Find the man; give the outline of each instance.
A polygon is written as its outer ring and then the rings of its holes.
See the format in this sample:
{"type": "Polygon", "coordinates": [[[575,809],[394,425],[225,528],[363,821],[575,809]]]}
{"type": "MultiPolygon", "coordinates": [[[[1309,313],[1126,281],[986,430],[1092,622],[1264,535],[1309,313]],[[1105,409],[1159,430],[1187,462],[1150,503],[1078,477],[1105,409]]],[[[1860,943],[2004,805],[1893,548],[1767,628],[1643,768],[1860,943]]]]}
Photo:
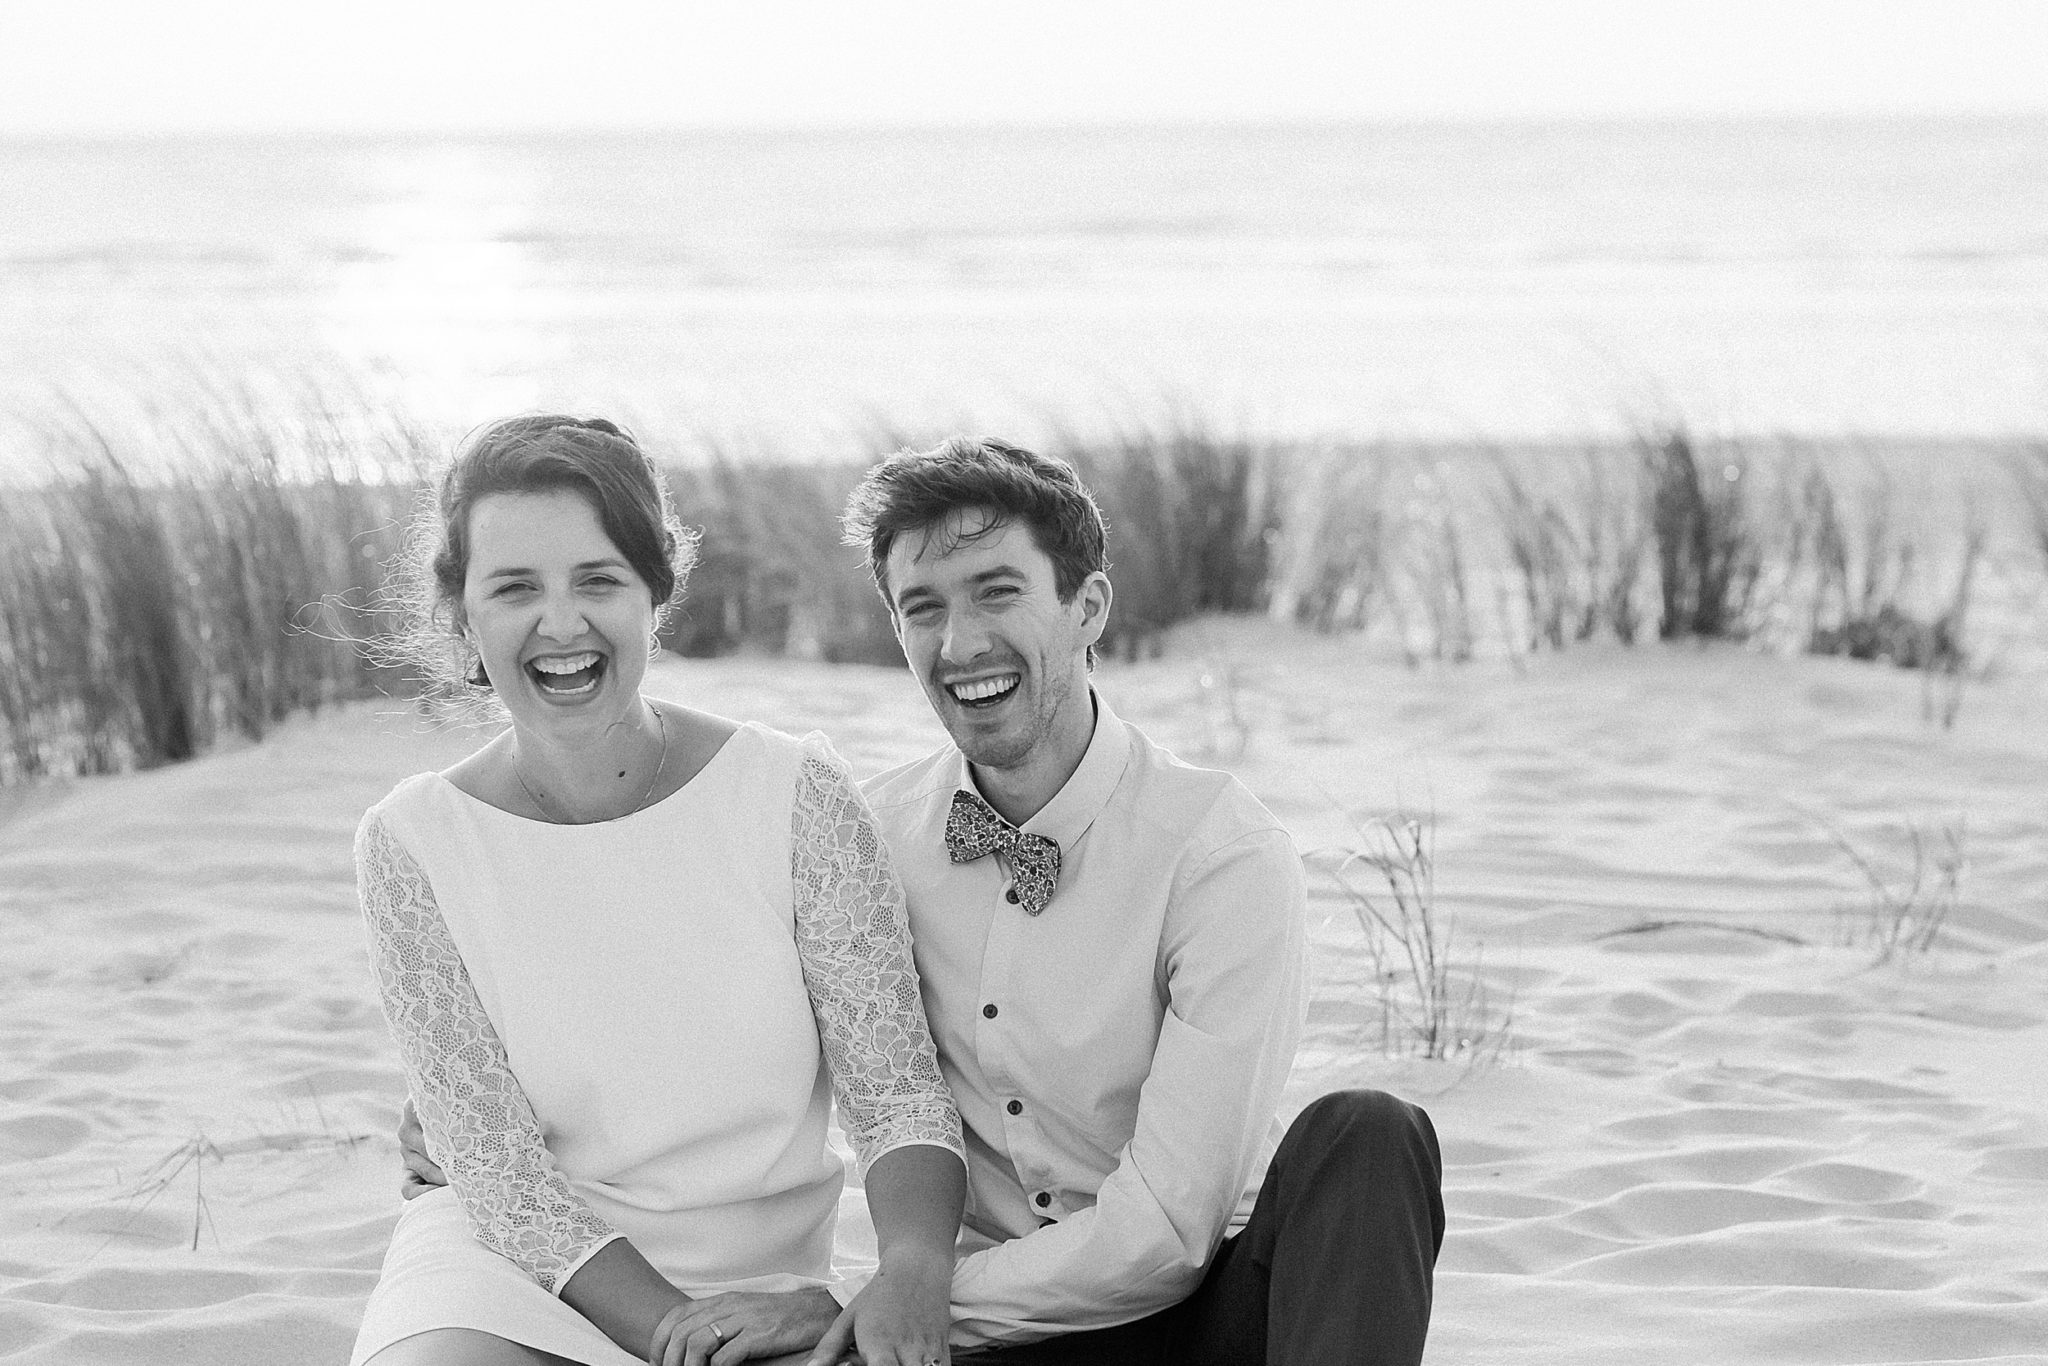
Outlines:
{"type": "MultiPolygon", "coordinates": [[[[1303,1023],[1305,896],[1299,859],[1280,824],[1231,776],[1185,766],[1114,714],[1087,682],[1112,601],[1101,514],[1068,465],[993,441],[959,441],[885,460],[852,495],[847,539],[863,546],[910,666],[955,745],[863,785],[904,885],[927,1015],[968,1136],[969,1192],[953,1287],[955,1363],[1409,1363],[1421,1358],[1443,1218],[1436,1138],[1423,1111],[1376,1092],[1347,1092],[1312,1103],[1282,1137],[1274,1115],[1303,1023]]],[[[811,1362],[833,1361],[846,1345],[844,1318],[823,1328],[829,1305],[776,1307],[756,1298],[706,1306],[705,1317],[762,1325],[824,1333],[811,1362]]]]}

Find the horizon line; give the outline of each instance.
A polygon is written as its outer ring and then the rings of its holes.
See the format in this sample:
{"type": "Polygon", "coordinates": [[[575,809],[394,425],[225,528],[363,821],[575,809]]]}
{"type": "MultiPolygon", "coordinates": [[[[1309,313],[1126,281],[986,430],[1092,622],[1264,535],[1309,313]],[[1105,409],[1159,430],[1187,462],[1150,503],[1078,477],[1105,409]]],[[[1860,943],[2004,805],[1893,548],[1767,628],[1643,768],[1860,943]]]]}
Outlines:
{"type": "Polygon", "coordinates": [[[285,139],[466,138],[683,134],[792,135],[946,133],[1051,133],[1088,131],[1289,130],[1354,128],[1585,127],[1632,125],[1750,125],[1784,123],[2019,122],[2048,120],[2048,96],[2037,104],[1993,106],[1850,107],[1705,110],[1600,110],[1336,113],[1107,115],[1048,119],[652,120],[592,122],[414,123],[222,123],[148,127],[136,125],[0,128],[0,144],[175,141],[209,139],[285,139]]]}

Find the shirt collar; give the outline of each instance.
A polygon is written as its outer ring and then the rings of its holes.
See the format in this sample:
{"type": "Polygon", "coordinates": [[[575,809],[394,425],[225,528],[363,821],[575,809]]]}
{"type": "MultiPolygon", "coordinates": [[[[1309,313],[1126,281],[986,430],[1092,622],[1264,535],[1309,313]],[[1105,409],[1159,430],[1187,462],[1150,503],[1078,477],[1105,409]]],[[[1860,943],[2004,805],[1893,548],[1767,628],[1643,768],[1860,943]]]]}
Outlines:
{"type": "MultiPolygon", "coordinates": [[[[1090,696],[1094,710],[1094,728],[1088,747],[1076,769],[1050,801],[1019,828],[1024,832],[1049,836],[1065,851],[1072,849],[1107,804],[1128,766],[1131,745],[1128,730],[1100,694],[1091,687],[1090,696]]],[[[971,793],[979,793],[964,755],[955,749],[956,787],[971,793]]]]}

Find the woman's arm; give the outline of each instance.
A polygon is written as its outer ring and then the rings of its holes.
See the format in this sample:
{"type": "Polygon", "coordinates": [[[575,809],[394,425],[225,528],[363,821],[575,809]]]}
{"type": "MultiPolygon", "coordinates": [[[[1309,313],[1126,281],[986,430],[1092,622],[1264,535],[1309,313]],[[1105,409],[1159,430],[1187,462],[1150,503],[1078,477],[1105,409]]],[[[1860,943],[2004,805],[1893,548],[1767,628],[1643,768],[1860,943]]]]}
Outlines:
{"type": "Polygon", "coordinates": [[[424,872],[374,813],[364,819],[356,841],[358,888],[381,999],[431,1154],[444,1171],[479,1243],[516,1264],[541,1286],[581,1312],[622,1349],[645,1358],[656,1324],[669,1309],[689,1302],[568,1185],[545,1147],[535,1115],[507,1061],[502,1042],[478,998],[424,872]]]}
{"type": "Polygon", "coordinates": [[[954,1260],[953,1251],[965,1195],[965,1166],[956,1156],[932,1145],[896,1147],[876,1160],[866,1179],[866,1193],[878,1240],[878,1268],[872,1279],[839,1316],[815,1348],[805,1366],[832,1366],[856,1343],[869,1362],[877,1360],[881,1346],[891,1345],[906,1366],[948,1361],[950,1310],[934,1316],[932,1306],[949,1307],[954,1260]]]}
{"type": "Polygon", "coordinates": [[[823,1360],[852,1336],[870,1359],[895,1353],[915,1362],[944,1358],[954,1243],[964,1202],[965,1168],[958,1116],[943,1080],[922,1006],[903,897],[875,823],[841,762],[819,743],[801,761],[794,804],[792,854],[798,947],[833,1080],[842,1124],[859,1157],[878,1240],[879,1267],[875,1278],[852,1302],[812,1359],[823,1360]]]}

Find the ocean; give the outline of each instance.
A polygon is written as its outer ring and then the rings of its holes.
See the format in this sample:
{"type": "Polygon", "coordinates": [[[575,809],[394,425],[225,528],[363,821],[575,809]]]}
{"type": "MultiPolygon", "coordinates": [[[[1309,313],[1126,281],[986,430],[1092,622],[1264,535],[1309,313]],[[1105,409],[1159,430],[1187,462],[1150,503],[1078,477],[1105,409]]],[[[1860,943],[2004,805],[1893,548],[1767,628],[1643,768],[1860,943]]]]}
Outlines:
{"type": "Polygon", "coordinates": [[[2048,428],[2048,121],[2037,118],[582,134],[571,136],[160,139],[0,144],[0,413],[154,402],[199,383],[256,386],[334,375],[446,428],[533,406],[619,413],[684,445],[818,457],[963,426],[1021,437],[1185,420],[1286,439],[1524,438],[1609,433],[1664,414],[1716,431],[2004,437],[2048,428]]]}

